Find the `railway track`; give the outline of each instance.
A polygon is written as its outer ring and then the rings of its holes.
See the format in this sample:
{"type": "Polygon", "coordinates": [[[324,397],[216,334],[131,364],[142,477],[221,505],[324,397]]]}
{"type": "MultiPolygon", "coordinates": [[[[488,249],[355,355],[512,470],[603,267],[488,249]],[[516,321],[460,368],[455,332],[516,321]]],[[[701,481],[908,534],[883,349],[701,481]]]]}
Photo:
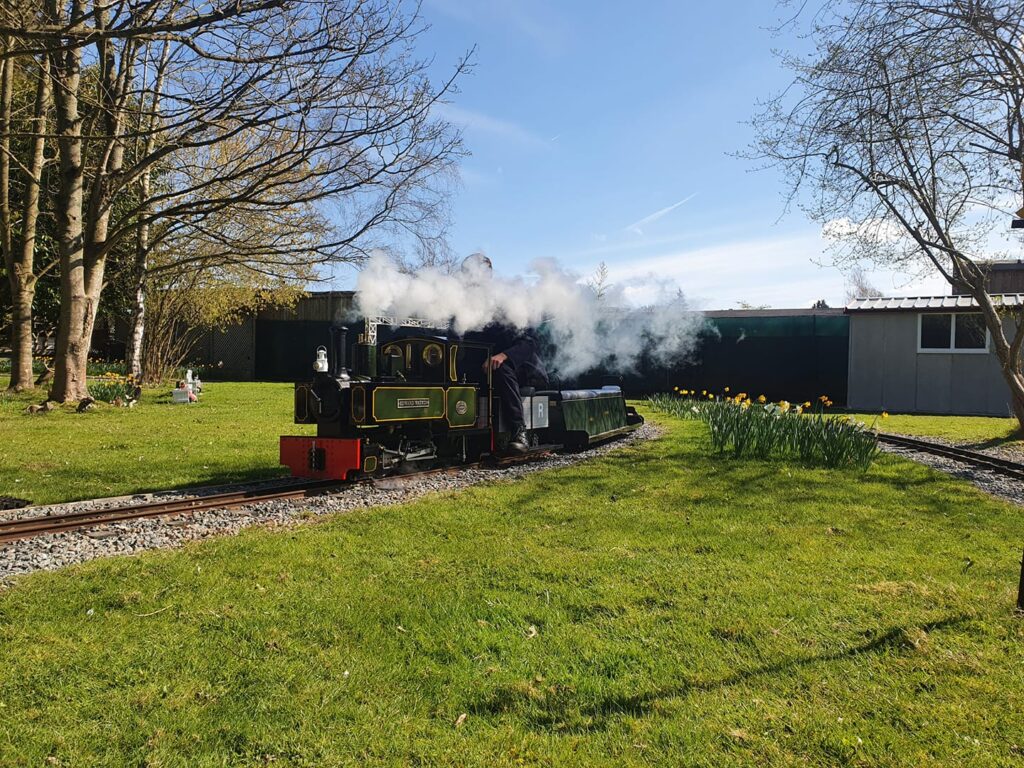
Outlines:
{"type": "Polygon", "coordinates": [[[0,521],[0,543],[8,542],[42,535],[94,527],[116,522],[235,507],[272,500],[300,498],[327,491],[343,484],[335,480],[322,480],[309,482],[283,484],[256,489],[247,489],[187,498],[153,502],[43,516],[31,516],[0,521]]]}
{"type": "MultiPolygon", "coordinates": [[[[213,510],[229,509],[267,501],[302,498],[352,486],[351,482],[332,480],[317,480],[282,484],[172,500],[151,502],[51,515],[38,515],[0,521],[0,544],[44,535],[98,527],[111,523],[213,510]]],[[[394,490],[416,480],[432,475],[450,473],[473,468],[489,468],[500,469],[549,458],[555,446],[545,446],[522,456],[497,457],[484,461],[387,476],[367,481],[384,490],[394,490]]]]}
{"type": "Polygon", "coordinates": [[[1024,463],[1012,461],[977,451],[889,433],[880,433],[878,437],[880,442],[951,459],[979,468],[987,470],[1019,480],[1024,481],[1024,463]]]}

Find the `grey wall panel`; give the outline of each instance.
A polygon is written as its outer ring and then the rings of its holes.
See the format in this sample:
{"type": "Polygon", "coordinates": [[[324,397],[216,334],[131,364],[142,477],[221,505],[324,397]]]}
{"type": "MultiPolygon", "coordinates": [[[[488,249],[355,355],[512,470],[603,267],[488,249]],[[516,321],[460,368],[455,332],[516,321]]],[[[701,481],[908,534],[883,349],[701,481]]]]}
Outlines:
{"type": "Polygon", "coordinates": [[[952,363],[950,354],[917,354],[915,346],[914,353],[917,357],[917,401],[915,410],[928,413],[952,413],[952,363]]]}
{"type": "Polygon", "coordinates": [[[850,323],[850,343],[848,385],[848,406],[852,409],[877,410],[882,409],[884,372],[883,360],[884,340],[883,325],[884,315],[852,315],[850,323]]]}
{"type": "Polygon", "coordinates": [[[965,414],[983,414],[989,412],[991,391],[993,387],[992,372],[989,355],[960,354],[949,356],[951,360],[951,403],[950,412],[965,414]]]}
{"type": "Polygon", "coordinates": [[[998,359],[993,352],[984,357],[984,365],[986,373],[986,400],[984,413],[996,416],[1007,416],[1012,414],[1008,389],[1002,374],[998,359]]]}
{"type": "Polygon", "coordinates": [[[884,345],[883,356],[880,362],[875,364],[880,366],[884,374],[882,408],[894,412],[909,412],[917,409],[917,377],[918,363],[916,351],[917,339],[917,322],[915,314],[894,313],[880,315],[880,332],[884,345]]]}

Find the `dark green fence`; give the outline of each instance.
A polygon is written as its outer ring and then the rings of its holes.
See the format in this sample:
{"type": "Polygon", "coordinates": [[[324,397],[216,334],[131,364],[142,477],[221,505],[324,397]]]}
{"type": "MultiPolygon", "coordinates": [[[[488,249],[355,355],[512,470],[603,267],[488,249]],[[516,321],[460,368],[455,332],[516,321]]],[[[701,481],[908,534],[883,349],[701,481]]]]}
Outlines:
{"type": "Polygon", "coordinates": [[[288,381],[292,382],[307,381],[312,378],[316,347],[321,346],[329,348],[329,331],[331,323],[327,321],[293,320],[257,320],[255,332],[255,378],[259,381],[288,381]]]}
{"type": "Polygon", "coordinates": [[[755,397],[761,394],[774,401],[784,399],[794,402],[816,399],[820,394],[828,395],[836,405],[844,405],[847,397],[849,318],[843,315],[709,318],[709,328],[689,361],[672,367],[665,367],[647,359],[642,360],[637,373],[615,378],[596,373],[580,377],[578,383],[585,386],[596,386],[616,380],[632,396],[669,391],[675,386],[685,389],[721,393],[727,385],[732,393],[745,392],[755,397]]]}
{"type": "MultiPolygon", "coordinates": [[[[639,395],[670,390],[674,387],[720,392],[728,385],[733,393],[743,391],[754,397],[761,394],[772,400],[786,399],[795,402],[814,399],[823,394],[828,395],[838,406],[846,403],[849,335],[849,318],[844,315],[797,315],[777,317],[730,317],[709,319],[710,331],[704,335],[690,362],[669,369],[643,358],[635,373],[621,377],[609,377],[599,372],[559,383],[563,386],[596,386],[613,381],[620,382],[630,395],[639,395]]],[[[255,374],[257,381],[302,381],[311,378],[315,347],[328,346],[330,322],[322,321],[257,320],[255,374]]],[[[363,325],[358,322],[350,322],[349,343],[353,342],[363,325]]]]}

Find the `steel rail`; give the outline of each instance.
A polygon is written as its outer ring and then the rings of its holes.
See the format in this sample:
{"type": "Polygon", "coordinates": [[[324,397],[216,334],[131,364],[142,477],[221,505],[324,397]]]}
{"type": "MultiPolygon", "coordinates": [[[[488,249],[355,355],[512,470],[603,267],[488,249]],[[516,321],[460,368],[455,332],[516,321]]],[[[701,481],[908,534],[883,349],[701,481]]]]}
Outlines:
{"type": "Polygon", "coordinates": [[[99,526],[115,522],[237,507],[272,500],[299,498],[326,491],[344,484],[336,480],[316,480],[316,481],[278,485],[255,489],[244,489],[202,496],[113,507],[104,509],[92,509],[53,515],[37,516],[0,520],[0,543],[43,535],[99,526]]]}
{"type": "Polygon", "coordinates": [[[889,433],[879,433],[878,438],[880,442],[951,459],[1009,477],[1020,480],[1024,480],[1024,464],[977,451],[889,433]]]}

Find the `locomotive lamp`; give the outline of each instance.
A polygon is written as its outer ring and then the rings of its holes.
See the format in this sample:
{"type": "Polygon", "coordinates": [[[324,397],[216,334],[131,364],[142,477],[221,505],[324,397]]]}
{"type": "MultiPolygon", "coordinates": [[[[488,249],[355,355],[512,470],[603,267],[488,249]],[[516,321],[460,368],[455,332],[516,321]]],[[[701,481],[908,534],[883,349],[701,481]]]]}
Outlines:
{"type": "Polygon", "coordinates": [[[313,367],[315,373],[327,373],[329,366],[327,356],[327,351],[325,347],[321,346],[316,349],[316,358],[313,367]]]}

